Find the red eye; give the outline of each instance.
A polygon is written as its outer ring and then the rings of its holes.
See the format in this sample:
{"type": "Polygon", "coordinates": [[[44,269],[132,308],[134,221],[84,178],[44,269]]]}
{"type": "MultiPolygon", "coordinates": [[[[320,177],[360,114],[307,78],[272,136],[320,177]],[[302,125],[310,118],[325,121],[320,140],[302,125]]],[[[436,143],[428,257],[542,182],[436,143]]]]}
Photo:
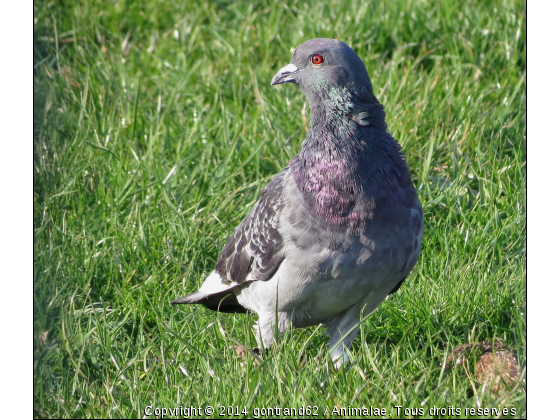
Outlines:
{"type": "Polygon", "coordinates": [[[313,64],[318,65],[322,64],[324,60],[322,55],[318,54],[316,54],[312,56],[311,60],[313,64]]]}

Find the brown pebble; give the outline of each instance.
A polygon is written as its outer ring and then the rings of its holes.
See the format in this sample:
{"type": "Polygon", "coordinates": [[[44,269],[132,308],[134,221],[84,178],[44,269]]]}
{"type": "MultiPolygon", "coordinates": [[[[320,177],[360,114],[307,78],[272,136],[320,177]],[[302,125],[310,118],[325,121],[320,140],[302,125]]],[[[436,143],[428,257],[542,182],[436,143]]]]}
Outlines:
{"type": "Polygon", "coordinates": [[[508,351],[497,351],[493,353],[491,352],[484,353],[476,365],[476,377],[480,383],[486,383],[486,386],[496,393],[514,387],[520,380],[520,369],[516,358],[512,352],[508,351]]]}

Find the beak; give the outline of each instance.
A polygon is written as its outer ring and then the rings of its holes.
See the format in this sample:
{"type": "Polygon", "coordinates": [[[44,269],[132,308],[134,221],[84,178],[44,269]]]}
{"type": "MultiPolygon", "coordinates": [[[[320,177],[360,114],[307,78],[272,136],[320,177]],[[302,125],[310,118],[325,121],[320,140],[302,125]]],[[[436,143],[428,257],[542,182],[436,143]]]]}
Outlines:
{"type": "Polygon", "coordinates": [[[300,70],[298,67],[291,63],[280,69],[277,74],[273,78],[271,84],[272,85],[280,84],[289,82],[293,82],[296,80],[292,76],[300,70]]]}

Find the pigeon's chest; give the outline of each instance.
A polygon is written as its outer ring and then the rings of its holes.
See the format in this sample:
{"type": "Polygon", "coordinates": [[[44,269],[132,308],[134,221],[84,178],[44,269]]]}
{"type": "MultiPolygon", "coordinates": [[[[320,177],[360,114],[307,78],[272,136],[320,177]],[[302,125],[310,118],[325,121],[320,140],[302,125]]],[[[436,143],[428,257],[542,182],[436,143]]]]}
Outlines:
{"type": "Polygon", "coordinates": [[[349,230],[356,233],[364,229],[364,220],[371,216],[371,208],[360,204],[360,198],[363,186],[356,180],[356,176],[349,167],[341,162],[325,160],[313,166],[312,170],[303,172],[296,167],[293,171],[293,177],[288,180],[287,190],[292,192],[287,198],[294,205],[288,208],[293,209],[289,223],[294,226],[306,224],[302,229],[309,229],[311,224],[315,222],[319,231],[333,231],[342,232],[349,230]]]}
{"type": "Polygon", "coordinates": [[[347,214],[336,219],[334,215],[317,212],[306,202],[305,195],[293,185],[288,185],[288,190],[294,187],[294,192],[285,198],[291,202],[281,216],[282,235],[285,243],[286,258],[292,261],[295,270],[316,281],[347,278],[366,277],[370,279],[374,276],[383,281],[391,282],[395,279],[401,280],[410,271],[419,253],[422,231],[422,211],[414,192],[408,197],[402,192],[405,197],[400,202],[379,206],[375,208],[359,200],[353,203],[347,214]]]}

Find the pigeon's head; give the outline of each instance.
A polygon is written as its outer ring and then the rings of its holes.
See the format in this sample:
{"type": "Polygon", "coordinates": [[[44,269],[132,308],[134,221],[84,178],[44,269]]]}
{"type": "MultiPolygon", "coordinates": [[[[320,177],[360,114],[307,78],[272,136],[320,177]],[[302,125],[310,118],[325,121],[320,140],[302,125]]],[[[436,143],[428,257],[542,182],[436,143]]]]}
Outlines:
{"type": "Polygon", "coordinates": [[[281,69],[273,78],[271,84],[273,85],[290,82],[297,84],[307,96],[312,105],[320,99],[333,99],[333,95],[338,98],[340,92],[344,91],[350,94],[353,102],[356,98],[364,102],[378,102],[373,95],[371,82],[365,66],[360,58],[349,46],[342,42],[334,39],[319,38],[309,40],[297,47],[294,52],[290,63],[281,69]]]}

